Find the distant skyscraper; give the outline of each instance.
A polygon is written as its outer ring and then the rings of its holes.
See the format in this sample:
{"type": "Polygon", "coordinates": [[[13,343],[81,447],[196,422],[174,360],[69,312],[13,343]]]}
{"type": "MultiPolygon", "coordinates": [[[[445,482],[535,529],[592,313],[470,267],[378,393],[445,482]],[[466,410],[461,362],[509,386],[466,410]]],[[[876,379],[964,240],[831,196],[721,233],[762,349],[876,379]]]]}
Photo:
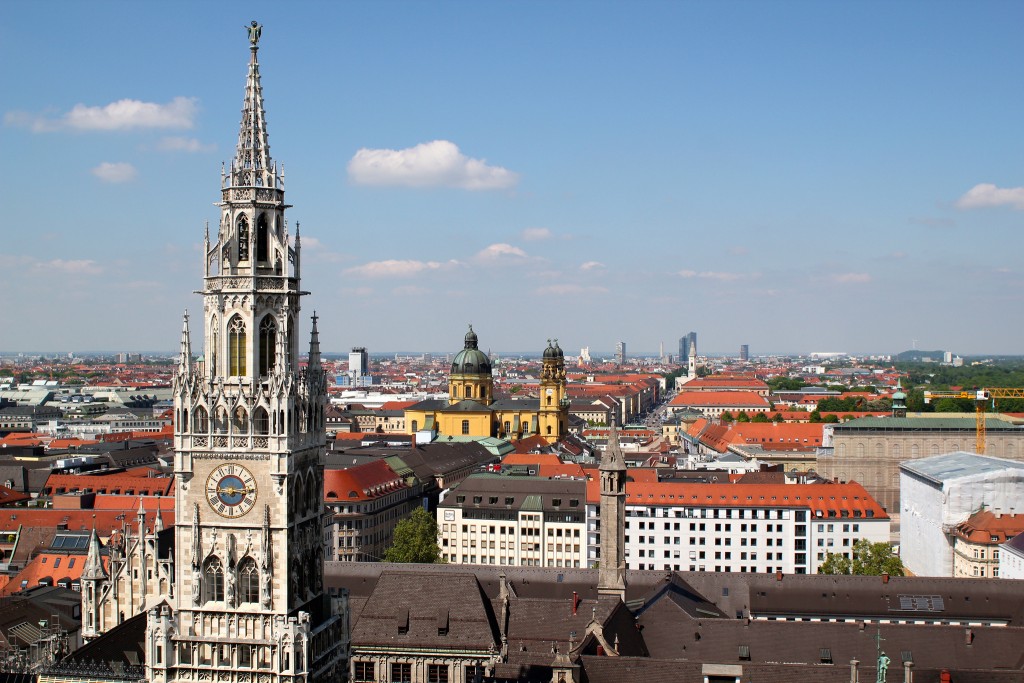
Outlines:
{"type": "Polygon", "coordinates": [[[626,358],[626,344],[623,340],[616,343],[615,360],[618,365],[624,365],[626,358]]]}
{"type": "Polygon", "coordinates": [[[365,347],[353,347],[349,355],[349,375],[352,377],[361,377],[369,374],[368,369],[368,353],[365,347]]]}
{"type": "Polygon", "coordinates": [[[744,344],[740,346],[739,357],[741,361],[749,361],[749,345],[744,344]]]}
{"type": "Polygon", "coordinates": [[[697,337],[696,332],[691,331],[679,339],[679,364],[688,364],[691,353],[695,351],[697,337]]]}

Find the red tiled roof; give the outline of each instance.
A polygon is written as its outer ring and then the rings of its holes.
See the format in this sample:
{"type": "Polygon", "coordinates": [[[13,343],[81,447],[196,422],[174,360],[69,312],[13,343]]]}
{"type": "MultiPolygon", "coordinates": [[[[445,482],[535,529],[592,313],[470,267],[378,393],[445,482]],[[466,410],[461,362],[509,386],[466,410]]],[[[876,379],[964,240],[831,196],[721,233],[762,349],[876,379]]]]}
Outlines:
{"type": "Polygon", "coordinates": [[[0,506],[4,506],[11,505],[31,499],[31,496],[14,490],[8,487],[0,485],[0,506]]]}
{"type": "MultiPolygon", "coordinates": [[[[683,482],[658,482],[654,483],[626,481],[626,505],[740,508],[768,507],[808,508],[826,518],[833,512],[835,518],[888,519],[887,513],[860,484],[855,482],[812,484],[714,484],[683,482]],[[854,512],[859,511],[859,518],[854,512]]],[[[600,479],[587,481],[587,503],[595,504],[600,502],[600,479]]]]}
{"type": "Polygon", "coordinates": [[[764,382],[758,379],[730,376],[709,376],[707,377],[699,377],[684,384],[683,388],[688,391],[701,390],[740,390],[744,389],[755,390],[764,390],[768,389],[768,385],[764,382]]]}
{"type": "Polygon", "coordinates": [[[741,391],[684,391],[677,394],[670,402],[669,406],[724,407],[735,407],[768,408],[770,404],[765,398],[753,392],[741,391]]]}
{"type": "Polygon", "coordinates": [[[50,495],[57,493],[87,491],[103,494],[128,495],[151,495],[166,496],[170,494],[174,483],[174,478],[169,476],[153,477],[125,472],[121,473],[103,475],[54,473],[49,475],[43,488],[44,493],[50,495]]]}
{"type": "MultiPolygon", "coordinates": [[[[0,590],[0,595],[8,595],[23,590],[22,585],[26,588],[33,588],[41,584],[45,579],[45,585],[55,585],[66,580],[68,588],[73,583],[79,581],[87,559],[85,554],[77,553],[43,552],[36,556],[0,590]]],[[[108,558],[102,557],[103,565],[108,567],[108,558]]]]}
{"type": "Polygon", "coordinates": [[[379,497],[397,489],[408,487],[404,479],[399,475],[382,459],[370,462],[342,470],[331,469],[324,472],[324,497],[327,502],[364,501],[379,497]]]}
{"type": "MultiPolygon", "coordinates": [[[[138,498],[136,498],[136,505],[128,510],[120,509],[88,509],[24,508],[9,508],[0,512],[0,532],[9,531],[16,531],[20,528],[56,529],[58,525],[65,525],[69,531],[87,531],[95,528],[101,537],[107,537],[113,532],[122,528],[125,523],[135,526],[137,522],[136,514],[138,498]]],[[[168,528],[174,524],[175,516],[172,502],[168,501],[167,509],[160,509],[164,527],[168,528]]],[[[145,507],[145,525],[147,529],[152,529],[157,509],[145,507]]]]}
{"type": "Polygon", "coordinates": [[[1004,514],[998,515],[988,510],[983,510],[974,514],[956,527],[955,532],[957,536],[973,543],[994,544],[1001,544],[1019,534],[1024,532],[1024,514],[1004,514]]]}

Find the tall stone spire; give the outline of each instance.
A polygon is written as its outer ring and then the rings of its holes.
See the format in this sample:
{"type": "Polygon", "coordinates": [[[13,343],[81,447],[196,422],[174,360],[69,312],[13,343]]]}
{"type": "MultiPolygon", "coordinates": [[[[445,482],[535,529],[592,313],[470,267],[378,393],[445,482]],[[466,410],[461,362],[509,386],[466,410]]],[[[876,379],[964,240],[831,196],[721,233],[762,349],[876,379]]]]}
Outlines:
{"type": "Polygon", "coordinates": [[[192,362],[191,339],[189,327],[189,318],[187,310],[184,314],[183,323],[182,336],[180,344],[179,373],[186,376],[191,374],[192,362]]]}
{"type": "Polygon", "coordinates": [[[100,551],[100,543],[98,535],[94,527],[90,537],[87,556],[81,577],[83,580],[101,580],[107,578],[106,572],[103,566],[100,551]]]}
{"type": "Polygon", "coordinates": [[[600,513],[601,537],[598,591],[599,595],[614,595],[625,601],[625,576],[624,533],[626,466],[619,442],[617,429],[613,420],[609,433],[607,445],[599,467],[600,485],[600,513]]]}
{"type": "Polygon", "coordinates": [[[267,130],[258,58],[258,44],[261,28],[256,22],[252,22],[250,33],[250,48],[251,52],[246,82],[241,121],[236,153],[231,166],[231,185],[237,187],[279,187],[280,178],[270,156],[269,140],[267,130]]]}
{"type": "Polygon", "coordinates": [[[312,326],[310,340],[308,359],[308,368],[321,368],[321,356],[318,329],[318,317],[315,311],[312,317],[312,326]]]}

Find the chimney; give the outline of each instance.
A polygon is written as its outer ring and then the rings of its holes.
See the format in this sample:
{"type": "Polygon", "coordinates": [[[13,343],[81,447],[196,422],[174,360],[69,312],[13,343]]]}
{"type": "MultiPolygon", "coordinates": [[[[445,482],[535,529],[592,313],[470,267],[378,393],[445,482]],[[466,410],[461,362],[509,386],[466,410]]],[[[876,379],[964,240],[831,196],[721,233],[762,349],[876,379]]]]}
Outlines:
{"type": "Polygon", "coordinates": [[[572,606],[572,612],[573,616],[576,616],[579,603],[579,596],[577,591],[573,591],[572,606]]]}
{"type": "Polygon", "coordinates": [[[972,629],[968,628],[965,633],[965,644],[969,646],[973,644],[972,643],[974,638],[974,634],[972,629]]]}
{"type": "Polygon", "coordinates": [[[852,659],[850,662],[850,683],[858,683],[859,681],[858,669],[859,665],[859,661],[856,659],[852,659]]]}
{"type": "Polygon", "coordinates": [[[889,578],[890,578],[888,573],[884,573],[881,575],[883,584],[888,584],[889,582],[889,578]]]}
{"type": "Polygon", "coordinates": [[[781,582],[783,579],[783,572],[781,571],[777,571],[776,574],[776,578],[777,582],[781,582]]]}

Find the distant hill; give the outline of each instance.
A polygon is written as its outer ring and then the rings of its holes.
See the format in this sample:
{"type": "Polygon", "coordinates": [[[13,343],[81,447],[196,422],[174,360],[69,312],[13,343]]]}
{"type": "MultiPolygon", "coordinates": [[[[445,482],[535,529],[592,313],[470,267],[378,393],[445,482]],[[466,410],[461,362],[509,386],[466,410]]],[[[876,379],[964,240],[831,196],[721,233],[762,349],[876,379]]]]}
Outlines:
{"type": "Polygon", "coordinates": [[[932,351],[931,350],[907,350],[896,355],[896,362],[920,362],[926,358],[936,362],[941,362],[945,352],[942,350],[936,350],[932,351]]]}

